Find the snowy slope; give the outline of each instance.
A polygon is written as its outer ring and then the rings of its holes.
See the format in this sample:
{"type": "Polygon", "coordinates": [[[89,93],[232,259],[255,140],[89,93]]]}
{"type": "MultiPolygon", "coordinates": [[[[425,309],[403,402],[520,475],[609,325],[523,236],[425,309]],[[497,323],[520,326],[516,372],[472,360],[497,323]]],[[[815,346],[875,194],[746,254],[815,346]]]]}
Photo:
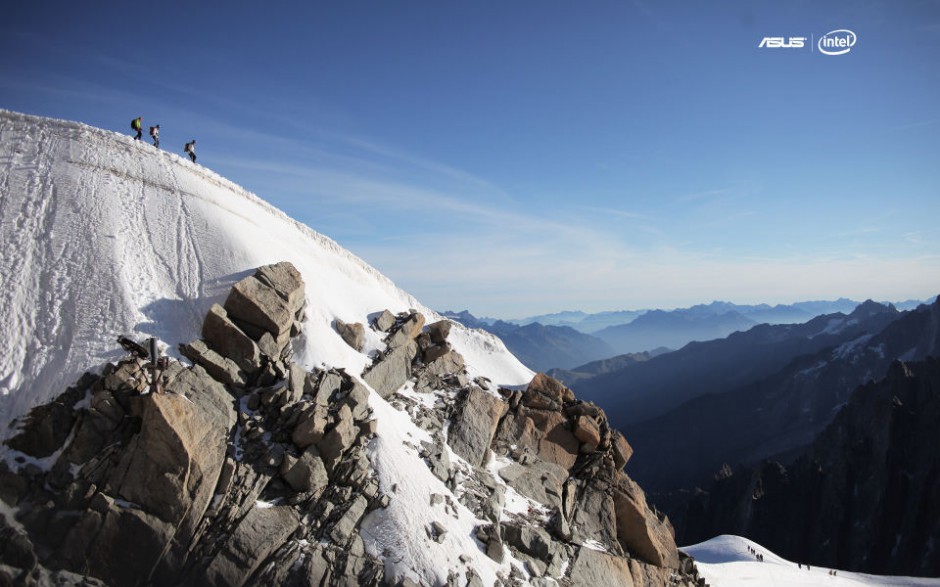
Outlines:
{"type": "Polygon", "coordinates": [[[836,576],[831,576],[828,568],[806,567],[779,557],[753,541],[737,536],[722,535],[700,544],[680,549],[694,558],[701,574],[712,587],[813,587],[817,586],[834,587],[878,586],[899,587],[940,586],[940,579],[877,576],[836,570],[836,576]],[[748,547],[763,555],[763,562],[758,562],[748,547]]]}
{"type": "MultiPolygon", "coordinates": [[[[364,322],[369,315],[387,309],[396,312],[415,308],[434,321],[438,316],[368,265],[326,237],[293,220],[254,195],[201,166],[126,136],[76,123],[39,118],[0,110],[0,401],[0,423],[6,436],[7,422],[61,392],[84,371],[118,357],[115,339],[120,334],[158,337],[173,355],[177,344],[199,338],[197,329],[212,303],[221,302],[231,285],[261,265],[287,260],[295,264],[305,279],[308,308],[304,335],[295,349],[297,362],[309,368],[326,364],[358,375],[370,359],[342,342],[331,326],[336,317],[348,322],[364,322]]],[[[470,375],[484,374],[497,384],[520,385],[533,376],[494,336],[455,326],[449,340],[466,359],[470,375]]]]}

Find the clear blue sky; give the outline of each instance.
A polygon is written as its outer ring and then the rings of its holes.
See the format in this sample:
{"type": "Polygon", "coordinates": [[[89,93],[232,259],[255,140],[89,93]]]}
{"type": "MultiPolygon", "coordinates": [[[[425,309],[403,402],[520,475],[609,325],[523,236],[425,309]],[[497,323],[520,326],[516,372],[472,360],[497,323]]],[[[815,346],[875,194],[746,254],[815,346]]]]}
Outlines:
{"type": "Polygon", "coordinates": [[[439,309],[469,309],[480,316],[515,317],[568,309],[670,308],[717,300],[775,303],[827,298],[922,299],[940,293],[940,0],[717,2],[464,0],[452,2],[14,2],[5,7],[0,29],[0,107],[83,122],[128,133],[130,119],[142,114],[145,126],[161,123],[163,148],[181,152],[183,143],[196,137],[200,162],[253,191],[362,257],[426,303],[439,309]],[[763,36],[818,36],[843,27],[857,33],[857,44],[845,55],[825,57],[807,43],[804,49],[758,48],[763,36]]]}

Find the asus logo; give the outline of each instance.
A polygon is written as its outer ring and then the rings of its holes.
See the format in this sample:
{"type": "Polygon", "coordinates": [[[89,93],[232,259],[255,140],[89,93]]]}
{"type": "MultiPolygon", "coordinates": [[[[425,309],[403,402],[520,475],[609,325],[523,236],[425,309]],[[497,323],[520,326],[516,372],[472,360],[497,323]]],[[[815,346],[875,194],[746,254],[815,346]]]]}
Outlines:
{"type": "Polygon", "coordinates": [[[783,37],[764,37],[760,43],[758,48],[803,48],[807,37],[789,37],[788,39],[783,37]]]}

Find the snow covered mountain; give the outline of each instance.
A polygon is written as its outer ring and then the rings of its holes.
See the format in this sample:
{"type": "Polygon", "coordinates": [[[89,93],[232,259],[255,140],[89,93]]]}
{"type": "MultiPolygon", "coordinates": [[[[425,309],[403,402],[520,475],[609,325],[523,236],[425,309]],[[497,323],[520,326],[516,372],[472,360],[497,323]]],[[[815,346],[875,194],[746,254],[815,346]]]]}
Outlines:
{"type": "MultiPolygon", "coordinates": [[[[691,560],[676,549],[668,520],[648,505],[642,491],[622,470],[633,451],[600,410],[547,376],[533,376],[495,336],[445,321],[349,252],[207,169],[121,135],[80,124],[0,112],[0,441],[0,584],[49,585],[534,585],[701,585],[691,560]],[[171,360],[164,375],[165,393],[148,393],[145,359],[118,350],[117,335],[156,337],[171,360]],[[251,313],[284,312],[283,320],[262,327],[251,313]]],[[[710,563],[712,548],[696,551],[712,566],[712,586],[731,585],[754,570],[710,563]]]]}
{"type": "MultiPolygon", "coordinates": [[[[113,342],[118,335],[155,336],[172,350],[178,343],[194,339],[207,311],[255,267],[285,260],[292,262],[306,278],[309,307],[307,326],[294,358],[307,369],[324,364],[360,373],[370,358],[344,344],[331,325],[336,318],[355,323],[365,315],[385,309],[397,312],[415,308],[432,320],[438,315],[404,292],[384,276],[328,238],[295,221],[252,194],[203,167],[125,136],[76,123],[55,121],[0,110],[0,334],[0,421],[7,422],[59,393],[87,369],[119,357],[113,342]]],[[[450,338],[474,375],[484,372],[497,384],[520,385],[533,376],[495,336],[455,326],[450,338]]]]}
{"type": "Polygon", "coordinates": [[[621,471],[633,450],[595,405],[580,401],[559,382],[527,370],[495,336],[443,320],[361,260],[230,182],[184,159],[114,133],[77,124],[0,111],[0,313],[3,444],[0,453],[0,579],[32,584],[341,585],[534,585],[581,584],[692,585],[697,580],[687,558],[682,564],[667,519],[648,506],[642,490],[621,471]],[[156,336],[170,359],[158,394],[147,383],[147,359],[119,351],[116,337],[126,334],[137,340],[156,336]]]}

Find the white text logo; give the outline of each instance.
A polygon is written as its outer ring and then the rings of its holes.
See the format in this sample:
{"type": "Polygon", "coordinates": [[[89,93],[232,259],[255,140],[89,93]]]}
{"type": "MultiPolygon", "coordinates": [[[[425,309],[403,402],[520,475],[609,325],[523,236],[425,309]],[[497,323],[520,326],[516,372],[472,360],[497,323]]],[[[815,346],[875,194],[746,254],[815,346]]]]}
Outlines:
{"type": "Polygon", "coordinates": [[[764,37],[760,43],[758,48],[803,48],[806,40],[806,37],[789,37],[788,39],[783,37],[764,37]]]}
{"type": "Polygon", "coordinates": [[[857,40],[857,36],[853,31],[846,29],[838,29],[821,36],[818,41],[817,46],[820,52],[826,55],[841,55],[849,52],[855,44],[857,40]]]}

